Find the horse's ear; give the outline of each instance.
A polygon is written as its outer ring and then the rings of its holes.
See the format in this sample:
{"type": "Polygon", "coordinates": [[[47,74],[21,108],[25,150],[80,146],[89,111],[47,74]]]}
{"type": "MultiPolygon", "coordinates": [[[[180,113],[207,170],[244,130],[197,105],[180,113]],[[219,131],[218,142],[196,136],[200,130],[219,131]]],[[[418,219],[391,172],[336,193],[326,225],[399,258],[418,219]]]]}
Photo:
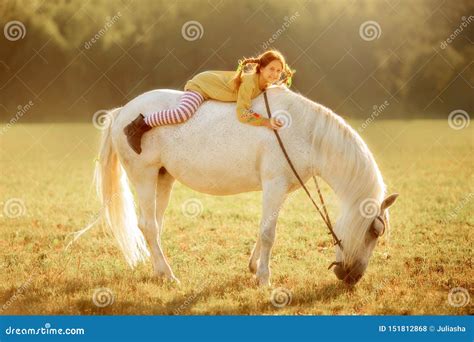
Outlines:
{"type": "Polygon", "coordinates": [[[386,197],[381,204],[381,210],[382,212],[386,209],[390,207],[395,201],[399,195],[397,192],[386,197]]]}

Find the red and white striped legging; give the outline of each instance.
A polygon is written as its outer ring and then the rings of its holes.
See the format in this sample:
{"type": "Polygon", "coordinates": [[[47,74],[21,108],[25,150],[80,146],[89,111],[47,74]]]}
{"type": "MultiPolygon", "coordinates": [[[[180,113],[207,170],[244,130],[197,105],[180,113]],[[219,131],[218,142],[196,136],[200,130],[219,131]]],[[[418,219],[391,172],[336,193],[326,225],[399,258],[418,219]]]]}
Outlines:
{"type": "Polygon", "coordinates": [[[179,104],[176,108],[172,109],[163,110],[153,113],[144,118],[146,124],[153,127],[157,126],[181,123],[189,119],[196,111],[205,99],[201,94],[195,91],[185,91],[180,100],[179,104]]]}

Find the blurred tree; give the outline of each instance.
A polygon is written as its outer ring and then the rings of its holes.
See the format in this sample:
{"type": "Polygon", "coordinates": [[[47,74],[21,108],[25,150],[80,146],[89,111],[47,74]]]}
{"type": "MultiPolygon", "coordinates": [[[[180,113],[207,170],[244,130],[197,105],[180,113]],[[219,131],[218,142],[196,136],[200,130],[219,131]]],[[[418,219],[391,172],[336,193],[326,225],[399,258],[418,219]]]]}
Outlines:
{"type": "Polygon", "coordinates": [[[456,108],[473,109],[470,94],[474,80],[472,61],[474,55],[472,1],[446,2],[442,0],[400,1],[314,1],[195,0],[191,1],[139,0],[97,0],[93,1],[71,0],[5,0],[0,3],[1,26],[5,29],[8,22],[20,21],[26,29],[26,37],[12,41],[4,34],[0,39],[0,120],[7,121],[13,116],[18,106],[31,100],[37,104],[32,115],[25,116],[24,120],[87,120],[95,110],[121,105],[140,93],[153,88],[179,88],[196,73],[206,69],[234,69],[239,58],[261,52],[266,43],[281,50],[297,73],[294,82],[296,90],[348,116],[367,117],[373,106],[389,100],[392,104],[385,116],[429,116],[443,115],[456,108]],[[362,39],[359,32],[361,24],[374,20],[380,27],[380,38],[368,41],[362,39]],[[184,39],[182,31],[184,24],[195,20],[202,28],[202,37],[195,40],[184,39]],[[452,42],[441,46],[453,34],[452,42]]]}

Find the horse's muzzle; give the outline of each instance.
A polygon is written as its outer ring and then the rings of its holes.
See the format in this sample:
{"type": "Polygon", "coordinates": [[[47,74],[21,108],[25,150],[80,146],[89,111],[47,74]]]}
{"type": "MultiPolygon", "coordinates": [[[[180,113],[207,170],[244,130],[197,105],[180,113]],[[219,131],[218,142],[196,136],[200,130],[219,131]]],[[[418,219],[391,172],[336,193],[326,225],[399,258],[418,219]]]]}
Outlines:
{"type": "Polygon", "coordinates": [[[346,283],[350,285],[355,285],[362,277],[366,268],[362,263],[356,261],[351,267],[347,267],[342,264],[336,264],[333,270],[338,279],[342,280],[346,283]]]}

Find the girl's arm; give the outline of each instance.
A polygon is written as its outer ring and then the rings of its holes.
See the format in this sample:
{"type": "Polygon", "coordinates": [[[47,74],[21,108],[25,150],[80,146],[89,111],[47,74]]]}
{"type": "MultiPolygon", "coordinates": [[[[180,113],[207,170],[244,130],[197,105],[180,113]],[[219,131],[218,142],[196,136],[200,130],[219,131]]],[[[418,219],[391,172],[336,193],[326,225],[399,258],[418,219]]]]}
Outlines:
{"type": "Polygon", "coordinates": [[[268,126],[270,120],[261,116],[261,115],[256,113],[251,110],[251,96],[253,92],[254,83],[252,75],[244,75],[242,78],[242,82],[240,86],[238,91],[237,102],[237,108],[236,108],[238,120],[243,123],[249,124],[255,126],[268,126]]]}

